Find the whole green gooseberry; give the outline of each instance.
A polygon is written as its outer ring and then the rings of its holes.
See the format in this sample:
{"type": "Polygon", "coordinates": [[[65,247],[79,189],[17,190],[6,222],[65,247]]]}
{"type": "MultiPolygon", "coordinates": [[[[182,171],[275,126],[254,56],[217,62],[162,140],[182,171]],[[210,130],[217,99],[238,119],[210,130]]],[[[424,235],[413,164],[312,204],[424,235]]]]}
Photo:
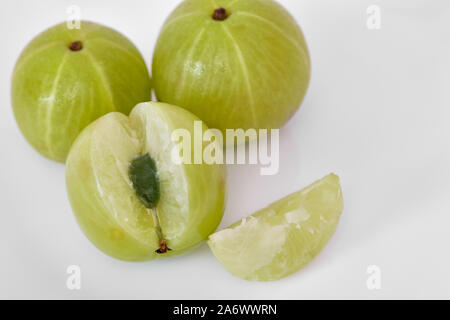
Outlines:
{"type": "Polygon", "coordinates": [[[108,112],[117,111],[127,115],[137,103],[151,100],[151,81],[145,62],[136,47],[125,37],[116,31],[104,26],[89,22],[81,21],[79,29],[75,28],[71,29],[66,23],[61,23],[45,31],[32,40],[23,51],[16,64],[12,80],[12,101],[13,109],[19,128],[32,146],[44,156],[64,163],[72,143],[84,127],[108,112]]]}
{"type": "Polygon", "coordinates": [[[185,0],[169,17],[162,28],[153,57],[153,84],[158,100],[184,107],[205,121],[211,127],[223,130],[241,128],[272,129],[282,127],[299,108],[306,93],[310,77],[310,60],[306,44],[301,30],[294,19],[281,5],[271,0],[185,0]]]}

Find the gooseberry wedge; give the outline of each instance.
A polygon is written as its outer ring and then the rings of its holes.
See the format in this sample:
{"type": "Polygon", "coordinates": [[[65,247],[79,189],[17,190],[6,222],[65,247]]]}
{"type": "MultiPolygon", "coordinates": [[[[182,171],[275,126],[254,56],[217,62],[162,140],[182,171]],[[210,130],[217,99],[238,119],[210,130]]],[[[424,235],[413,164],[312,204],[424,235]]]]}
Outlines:
{"type": "Polygon", "coordinates": [[[306,265],[322,250],[336,230],[343,207],[343,200],[338,176],[331,174],[300,191],[278,201],[235,224],[210,236],[208,244],[216,257],[229,272],[242,279],[254,281],[269,281],[278,280],[296,272],[306,265]]]}
{"type": "Polygon", "coordinates": [[[126,261],[142,261],[178,255],[189,250],[199,244],[215,231],[222,218],[225,200],[225,170],[223,165],[176,163],[172,155],[175,143],[171,137],[173,130],[181,129],[193,136],[194,122],[201,121],[188,111],[178,107],[161,103],[151,102],[137,105],[128,117],[120,113],[110,113],[100,118],[87,127],[76,140],[69,154],[66,166],[66,180],[69,198],[76,218],[81,228],[93,244],[110,256],[126,261]]]}

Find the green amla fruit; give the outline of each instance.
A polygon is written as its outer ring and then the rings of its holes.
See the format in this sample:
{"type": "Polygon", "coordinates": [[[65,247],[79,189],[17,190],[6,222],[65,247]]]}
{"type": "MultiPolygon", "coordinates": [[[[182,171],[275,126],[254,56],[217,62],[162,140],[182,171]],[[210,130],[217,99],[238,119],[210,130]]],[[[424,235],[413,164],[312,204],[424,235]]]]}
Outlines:
{"type": "MultiPolygon", "coordinates": [[[[178,144],[172,139],[172,133],[179,130],[185,131],[192,139],[195,134],[195,121],[201,121],[191,113],[180,107],[154,102],[138,104],[128,117],[120,113],[110,113],[98,119],[87,127],[76,140],[69,154],[66,165],[66,181],[69,198],[76,218],[81,228],[92,243],[105,253],[118,259],[130,261],[143,261],[170,257],[181,254],[197,246],[216,230],[222,218],[225,204],[226,177],[225,167],[220,164],[203,164],[177,163],[173,161],[173,152],[178,144]]],[[[203,131],[208,129],[203,123],[203,131]]]]}
{"type": "Polygon", "coordinates": [[[207,123],[209,127],[223,130],[241,128],[270,129],[282,127],[294,114],[300,106],[306,93],[310,77],[310,59],[307,47],[301,30],[294,19],[281,5],[271,0],[185,0],[169,17],[162,28],[153,57],[153,77],[156,96],[161,101],[181,106],[191,111],[207,123]]]}
{"type": "Polygon", "coordinates": [[[117,111],[127,115],[137,103],[151,100],[151,81],[145,62],[136,47],[125,37],[113,29],[90,22],[81,21],[80,28],[70,29],[65,22],[55,26],[41,33],[29,43],[20,56],[15,67],[12,80],[12,98],[13,110],[20,129],[31,145],[44,156],[64,163],[72,143],[83,128],[99,117],[111,111],[117,111]]]}

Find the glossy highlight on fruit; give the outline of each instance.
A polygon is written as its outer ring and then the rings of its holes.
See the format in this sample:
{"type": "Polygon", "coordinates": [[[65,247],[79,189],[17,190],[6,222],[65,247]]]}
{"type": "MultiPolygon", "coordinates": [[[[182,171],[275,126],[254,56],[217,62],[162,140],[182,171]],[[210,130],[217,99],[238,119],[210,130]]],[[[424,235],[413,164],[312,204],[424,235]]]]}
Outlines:
{"type": "Polygon", "coordinates": [[[70,202],[76,218],[82,230],[94,245],[107,254],[118,259],[130,261],[143,261],[174,256],[186,252],[199,244],[215,231],[221,220],[224,209],[226,180],[224,165],[211,165],[177,164],[173,162],[171,153],[175,145],[170,136],[175,129],[185,129],[194,137],[194,121],[200,121],[194,115],[182,108],[161,103],[151,102],[137,105],[128,117],[116,112],[105,115],[88,126],[75,141],[66,163],[66,182],[70,202]]]}
{"type": "Polygon", "coordinates": [[[322,250],[336,230],[343,207],[343,202],[339,179],[336,175],[331,174],[300,191],[278,201],[235,224],[210,236],[208,244],[216,257],[229,272],[242,279],[256,281],[271,281],[280,279],[296,272],[306,265],[322,250]]]}
{"type": "Polygon", "coordinates": [[[81,20],[80,29],[69,29],[64,22],[41,33],[28,44],[17,61],[12,78],[12,101],[14,114],[20,129],[30,144],[44,156],[64,163],[72,143],[83,128],[99,117],[109,112],[116,111],[127,115],[137,103],[149,101],[151,97],[151,81],[145,62],[136,47],[124,36],[110,28],[81,20]]]}
{"type": "Polygon", "coordinates": [[[153,68],[154,88],[158,100],[183,107],[191,111],[207,123],[209,127],[223,130],[240,128],[271,129],[280,128],[291,118],[301,105],[308,87],[310,76],[310,60],[308,50],[301,30],[292,16],[280,5],[272,0],[185,0],[173,12],[162,27],[153,58],[153,68]]]}

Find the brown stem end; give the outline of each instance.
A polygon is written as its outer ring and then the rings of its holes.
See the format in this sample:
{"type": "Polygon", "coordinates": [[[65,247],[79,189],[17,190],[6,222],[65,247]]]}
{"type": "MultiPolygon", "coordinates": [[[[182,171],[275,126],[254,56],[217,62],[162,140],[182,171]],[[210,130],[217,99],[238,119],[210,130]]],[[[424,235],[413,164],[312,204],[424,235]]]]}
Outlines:
{"type": "Polygon", "coordinates": [[[222,21],[228,18],[228,14],[225,8],[218,8],[220,9],[216,9],[213,14],[213,19],[218,21],[222,21]]]}
{"type": "Polygon", "coordinates": [[[164,254],[168,252],[169,251],[171,251],[171,249],[167,247],[167,242],[164,238],[160,243],[160,247],[157,251],[156,249],[156,253],[160,254],[164,254]]]}
{"type": "Polygon", "coordinates": [[[72,51],[79,51],[83,48],[82,43],[81,41],[74,41],[76,42],[72,42],[69,46],[69,49],[72,51]]]}

